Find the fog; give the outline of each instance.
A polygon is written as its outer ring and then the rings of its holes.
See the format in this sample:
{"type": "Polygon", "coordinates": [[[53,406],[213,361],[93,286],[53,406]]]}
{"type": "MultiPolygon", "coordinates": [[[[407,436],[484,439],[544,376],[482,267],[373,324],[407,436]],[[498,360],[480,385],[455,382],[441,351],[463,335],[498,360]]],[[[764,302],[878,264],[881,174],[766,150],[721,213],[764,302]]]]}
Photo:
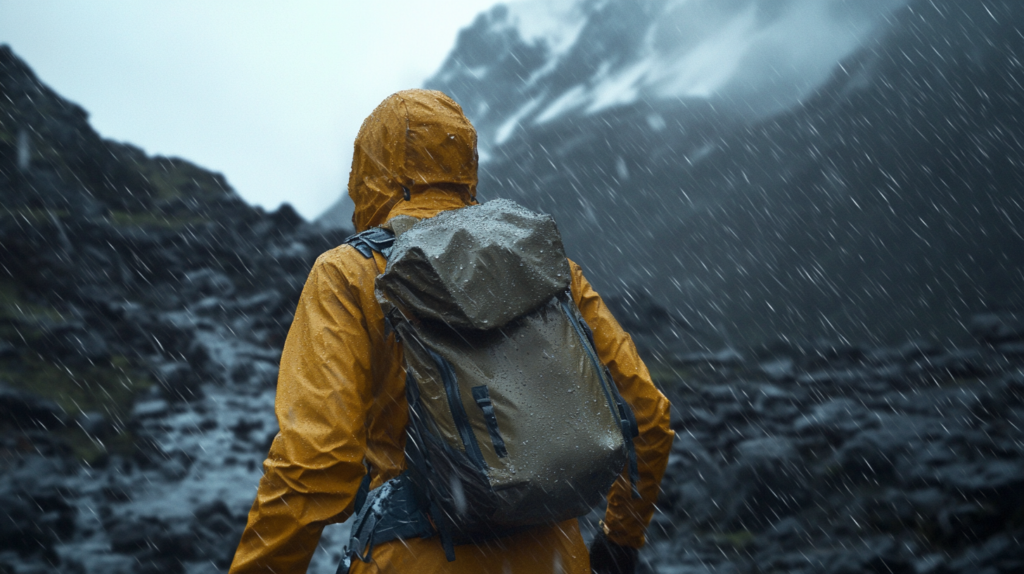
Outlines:
{"type": "Polygon", "coordinates": [[[570,112],[593,114],[609,108],[645,100],[698,98],[713,99],[731,107],[738,113],[761,118],[794,105],[827,80],[840,61],[871,39],[893,10],[905,4],[905,0],[873,0],[865,3],[846,0],[684,0],[654,4],[640,9],[597,2],[513,3],[506,17],[503,7],[492,10],[496,20],[516,30],[525,42],[545,46],[549,59],[526,82],[540,92],[544,76],[566,72],[562,67],[593,69],[592,73],[560,93],[547,94],[547,103],[539,107],[535,99],[522,100],[540,124],[570,112]],[[609,9],[623,12],[614,28],[601,30],[606,40],[595,50],[593,32],[595,16],[609,9]]]}
{"type": "Polygon", "coordinates": [[[763,116],[789,107],[802,100],[830,76],[840,61],[869,40],[893,10],[905,4],[905,0],[730,0],[724,1],[690,0],[670,8],[652,31],[648,41],[660,61],[645,78],[645,84],[657,97],[713,97],[732,103],[740,110],[763,116]]]}

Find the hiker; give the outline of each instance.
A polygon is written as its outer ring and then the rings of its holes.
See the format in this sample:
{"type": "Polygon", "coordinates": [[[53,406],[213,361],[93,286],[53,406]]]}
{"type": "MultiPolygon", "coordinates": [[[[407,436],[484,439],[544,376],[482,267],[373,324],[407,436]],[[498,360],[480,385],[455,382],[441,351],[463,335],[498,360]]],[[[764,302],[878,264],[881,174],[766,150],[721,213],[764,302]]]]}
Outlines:
{"type": "MultiPolygon", "coordinates": [[[[280,427],[264,465],[265,470],[230,572],[305,572],[325,525],[344,521],[356,510],[358,493],[365,474],[374,490],[406,469],[406,430],[410,420],[402,344],[385,325],[381,303],[374,297],[375,281],[387,262],[382,253],[361,252],[348,243],[320,255],[308,277],[282,355],[275,408],[280,427]]],[[[412,537],[375,544],[369,562],[354,560],[350,572],[482,573],[603,572],[633,572],[656,501],[672,441],[668,400],[656,389],[633,344],[584,277],[579,266],[570,262],[572,298],[593,334],[593,346],[635,418],[639,433],[633,441],[638,479],[631,485],[629,469],[623,469],[607,495],[608,505],[601,530],[587,551],[576,519],[536,526],[494,539],[455,546],[452,562],[438,536],[412,537]]],[[[356,208],[352,219],[358,233],[407,216],[421,220],[476,204],[477,165],[476,132],[457,104],[439,91],[409,90],[391,95],[365,120],[356,139],[348,190],[356,208]]]]}

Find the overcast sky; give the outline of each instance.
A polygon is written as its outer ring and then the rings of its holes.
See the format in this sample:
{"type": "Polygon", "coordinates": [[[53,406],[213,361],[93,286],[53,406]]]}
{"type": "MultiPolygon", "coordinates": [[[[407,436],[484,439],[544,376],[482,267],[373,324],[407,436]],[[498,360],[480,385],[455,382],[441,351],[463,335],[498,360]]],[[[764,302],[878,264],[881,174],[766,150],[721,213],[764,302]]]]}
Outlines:
{"type": "Polygon", "coordinates": [[[0,43],[6,43],[34,69],[43,82],[89,111],[92,125],[102,136],[138,145],[148,153],[181,157],[223,174],[244,198],[272,210],[286,200],[308,218],[313,218],[339,198],[347,183],[352,143],[361,122],[383,98],[400,89],[418,86],[437,69],[454,44],[457,32],[497,0],[448,0],[441,2],[406,0],[354,1],[170,0],[0,0],[0,43]]]}

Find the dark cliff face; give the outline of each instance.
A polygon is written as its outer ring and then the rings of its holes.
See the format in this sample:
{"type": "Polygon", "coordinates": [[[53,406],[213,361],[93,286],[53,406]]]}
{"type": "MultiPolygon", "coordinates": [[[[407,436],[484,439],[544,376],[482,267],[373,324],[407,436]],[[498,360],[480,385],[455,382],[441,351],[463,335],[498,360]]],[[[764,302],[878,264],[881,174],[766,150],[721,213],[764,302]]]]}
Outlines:
{"type": "MultiPolygon", "coordinates": [[[[342,241],[344,230],[325,235],[305,222],[287,205],[270,214],[246,204],[230,187],[224,177],[180,159],[148,156],[135,147],[103,139],[88,125],[86,112],[52,92],[7,46],[0,46],[0,251],[0,384],[51,398],[71,417],[92,410],[113,421],[126,414],[136,393],[155,386],[174,400],[188,400],[200,383],[222,370],[215,353],[197,343],[196,333],[204,323],[196,317],[209,314],[209,325],[235,326],[239,338],[270,349],[282,346],[300,288],[315,256],[342,241]],[[178,374],[171,378],[169,365],[178,365],[178,374]]],[[[128,432],[122,424],[116,434],[128,432]]]]}
{"type": "Polygon", "coordinates": [[[6,46],[0,46],[0,180],[6,195],[4,205],[34,208],[69,209],[94,214],[111,212],[145,212],[171,208],[176,201],[195,201],[238,200],[222,175],[205,170],[181,160],[170,158],[150,158],[133,146],[102,139],[88,124],[86,112],[76,104],[66,101],[37,79],[33,71],[6,46]]]}
{"type": "MultiPolygon", "coordinates": [[[[487,151],[480,188],[482,197],[507,197],[556,216],[569,251],[603,292],[646,292],[722,339],[743,343],[781,338],[898,341],[909,337],[960,338],[970,315],[988,309],[1019,308],[1024,302],[1019,286],[1024,262],[1021,148],[1024,136],[1020,106],[1024,44],[1024,5],[1008,0],[965,3],[948,0],[918,0],[892,12],[859,49],[843,59],[827,81],[784,112],[750,117],[714,97],[665,99],[648,92],[628,103],[591,112],[568,113],[540,122],[529,115],[487,151]]],[[[468,30],[431,86],[452,92],[493,143],[508,115],[490,119],[505,98],[541,93],[544,81],[560,90],[565,74],[531,80],[519,67],[533,68],[530,43],[492,22],[502,14],[497,9],[468,30]],[[469,71],[488,67],[486,79],[470,81],[469,71]]],[[[645,28],[653,2],[631,12],[587,20],[576,42],[615,46],[626,28],[645,28]],[[620,31],[587,36],[601,22],[620,31]]]]}
{"type": "Polygon", "coordinates": [[[184,572],[183,561],[223,570],[230,562],[268,443],[276,432],[272,405],[279,357],[302,285],[316,256],[340,243],[348,232],[309,225],[287,204],[270,214],[244,203],[222,176],[180,159],[148,156],[137,148],[103,139],[88,125],[86,113],[45,86],[6,45],[0,48],[0,459],[0,571],[184,572]]]}

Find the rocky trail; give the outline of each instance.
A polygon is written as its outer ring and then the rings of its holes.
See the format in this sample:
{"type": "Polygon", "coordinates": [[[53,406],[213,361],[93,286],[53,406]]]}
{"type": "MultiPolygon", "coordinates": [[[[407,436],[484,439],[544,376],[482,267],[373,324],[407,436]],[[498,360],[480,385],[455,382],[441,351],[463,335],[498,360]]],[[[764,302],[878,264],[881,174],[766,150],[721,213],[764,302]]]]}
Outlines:
{"type": "Polygon", "coordinates": [[[748,361],[736,352],[679,357],[679,379],[665,385],[674,405],[672,424],[677,434],[648,548],[642,554],[653,571],[670,574],[783,572],[832,573],[1007,573],[1024,571],[1024,345],[1024,328],[1013,316],[976,316],[973,326],[979,345],[947,350],[920,342],[867,350],[847,345],[784,345],[750,352],[748,361]]]}
{"type": "MultiPolygon", "coordinates": [[[[976,319],[977,346],[948,350],[919,343],[872,349],[823,344],[675,356],[661,384],[674,402],[672,426],[678,431],[659,506],[642,558],[649,572],[684,574],[711,572],[875,572],[938,573],[1021,572],[1024,564],[1024,331],[1011,317],[989,316],[976,319]]],[[[43,427],[65,416],[56,405],[6,388],[0,398],[5,419],[17,418],[22,432],[4,435],[7,466],[0,480],[0,567],[9,572],[220,572],[228,566],[261,472],[261,462],[275,433],[273,350],[203,330],[196,339],[220,340],[211,354],[235,359],[218,363],[228,375],[200,386],[192,400],[172,400],[163,386],[138,396],[124,424],[134,431],[138,448],[130,456],[110,455],[89,465],[48,447],[43,427]],[[28,439],[35,447],[29,452],[18,443],[28,439]]],[[[345,539],[345,526],[328,527],[310,572],[333,572],[345,539]]],[[[104,428],[80,417],[74,421],[101,443],[104,428]]]]}
{"type": "MultiPolygon", "coordinates": [[[[728,572],[1019,572],[1024,563],[1020,542],[1024,525],[1024,332],[990,316],[978,347],[950,350],[915,344],[870,350],[824,345],[763,351],[746,361],[737,352],[677,357],[673,363],[679,378],[662,382],[673,401],[673,426],[678,433],[660,504],[643,557],[651,571],[669,573],[728,572]]],[[[138,397],[126,422],[143,446],[130,457],[112,455],[95,464],[82,464],[42,446],[19,454],[0,479],[0,507],[5,508],[0,564],[9,572],[214,572],[226,569],[245,519],[268,444],[276,431],[272,362],[252,359],[235,340],[223,338],[221,355],[241,358],[221,365],[236,376],[201,386],[201,398],[173,402],[159,389],[138,397]]],[[[54,404],[6,389],[0,397],[5,417],[21,417],[23,435],[6,437],[6,452],[16,452],[25,436],[39,441],[39,427],[64,416],[54,404]]],[[[344,537],[344,527],[328,528],[310,572],[333,571],[344,537]]],[[[99,443],[104,430],[79,419],[99,443]]]]}
{"type": "MultiPolygon", "coordinates": [[[[280,348],[305,274],[317,254],[345,236],[304,224],[266,227],[270,239],[262,244],[261,258],[273,253],[273,263],[253,286],[247,286],[221,264],[180,271],[173,291],[136,299],[123,285],[99,283],[69,269],[63,295],[74,302],[58,309],[43,308],[44,301],[21,301],[14,306],[25,313],[8,315],[0,325],[24,340],[4,343],[0,387],[0,562],[0,572],[226,572],[251,504],[269,444],[277,430],[273,407],[280,348]]],[[[132,245],[139,261],[180,260],[195,244],[175,245],[181,234],[135,229],[132,245]]],[[[102,223],[67,219],[62,224],[75,242],[75,255],[89,252],[106,241],[95,227],[123,231],[102,223]]],[[[188,232],[201,243],[214,233],[221,247],[248,240],[231,228],[217,229],[203,224],[188,232]]],[[[33,242],[31,235],[19,248],[47,246],[45,226],[33,242]]],[[[328,535],[325,548],[342,548],[340,538],[328,535]]],[[[40,256],[43,270],[54,262],[40,256]]]]}

